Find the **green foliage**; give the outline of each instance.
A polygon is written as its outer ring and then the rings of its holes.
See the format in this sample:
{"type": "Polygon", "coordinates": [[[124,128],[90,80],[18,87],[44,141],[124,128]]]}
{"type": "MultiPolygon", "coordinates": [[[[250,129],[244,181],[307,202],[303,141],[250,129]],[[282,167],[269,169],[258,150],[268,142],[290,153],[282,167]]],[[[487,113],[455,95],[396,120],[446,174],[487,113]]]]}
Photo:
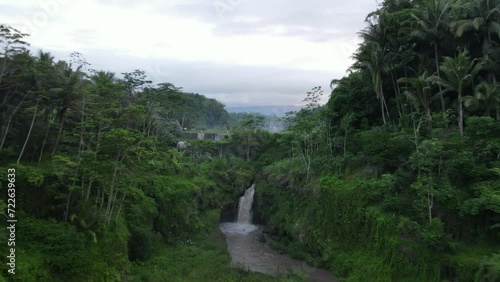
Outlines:
{"type": "MultiPolygon", "coordinates": [[[[155,248],[179,245],[188,237],[204,232],[209,228],[201,215],[205,210],[233,205],[238,193],[252,182],[255,174],[252,165],[237,157],[220,153],[218,145],[231,146],[231,139],[220,144],[206,140],[194,141],[185,152],[174,148],[183,128],[213,128],[217,130],[228,130],[229,116],[221,102],[198,94],[188,93],[170,83],[151,84],[143,70],[123,73],[123,79],[116,78],[113,73],[93,70],[85,71],[89,65],[79,52],[72,54],[73,65],[67,62],[54,60],[50,53],[42,52],[34,56],[27,50],[26,35],[6,25],[0,25],[0,97],[0,165],[3,185],[6,178],[7,168],[16,168],[16,211],[19,216],[18,281],[123,281],[131,269],[131,262],[148,262],[155,254],[155,248]]],[[[257,154],[269,136],[259,133],[250,144],[257,154]]],[[[0,207],[6,208],[5,192],[0,207]]],[[[225,262],[224,267],[229,268],[229,263],[225,262]]]]}
{"type": "Polygon", "coordinates": [[[479,271],[476,273],[474,281],[481,281],[487,282],[492,281],[496,281],[500,279],[500,253],[495,253],[497,254],[494,254],[490,257],[486,259],[481,263],[479,271]]]}
{"type": "Polygon", "coordinates": [[[38,281],[43,280],[47,281],[50,277],[55,276],[59,277],[58,281],[78,281],[87,275],[87,271],[92,263],[91,242],[83,233],[79,233],[73,225],[58,223],[52,220],[48,221],[35,220],[34,218],[24,216],[16,237],[21,241],[18,248],[22,250],[19,254],[18,261],[22,262],[18,270],[19,274],[15,277],[20,281],[38,281]]]}
{"type": "Polygon", "coordinates": [[[155,253],[152,259],[148,261],[135,264],[132,274],[128,281],[164,281],[165,277],[169,277],[169,281],[205,281],[209,282],[214,281],[259,281],[304,281],[299,275],[293,274],[286,274],[276,278],[267,276],[263,274],[250,272],[243,269],[233,268],[230,265],[230,259],[225,249],[224,235],[218,229],[218,224],[219,210],[213,210],[203,215],[203,221],[207,223],[210,227],[206,233],[202,233],[194,237],[185,237],[182,245],[174,248],[156,243],[155,253]]]}
{"type": "Polygon", "coordinates": [[[7,179],[7,169],[11,169],[11,168],[15,169],[15,176],[16,182],[20,183],[20,186],[24,185],[34,187],[39,187],[43,184],[44,180],[44,175],[41,169],[34,166],[24,165],[9,164],[0,168],[1,170],[0,174],[4,180],[7,179]]]}
{"type": "MultiPolygon", "coordinates": [[[[362,40],[347,77],[331,80],[332,91],[327,105],[319,106],[322,89],[317,86],[306,94],[306,108],[287,117],[288,133],[272,134],[264,130],[265,117],[245,114],[229,116],[220,102],[187,92],[169,82],[153,86],[142,70],[125,73],[122,80],[105,71],[82,71],[88,64],[80,57],[73,66],[44,52],[34,55],[27,51],[26,35],[6,25],[0,25],[0,126],[0,166],[4,175],[7,168],[15,167],[18,199],[23,220],[19,225],[19,281],[121,281],[132,271],[133,281],[161,281],[168,277],[178,281],[276,281],[271,278],[231,268],[219,235],[206,233],[215,229],[215,215],[205,218],[206,210],[234,205],[234,199],[257,178],[256,206],[277,240],[273,244],[315,264],[330,268],[347,281],[495,281],[499,279],[498,266],[500,156],[499,57],[499,0],[456,1],[436,0],[408,1],[385,0],[367,19],[367,26],[360,34],[362,40]],[[174,149],[182,130],[212,129],[225,131],[233,127],[232,138],[224,142],[194,141],[184,152],[174,149]]],[[[277,280],[297,279],[292,275],[277,280]]]]}
{"type": "Polygon", "coordinates": [[[496,182],[484,182],[476,184],[474,188],[475,196],[465,201],[462,206],[462,214],[476,215],[483,211],[489,210],[495,213],[500,214],[500,184],[497,180],[496,182]]]}
{"type": "Polygon", "coordinates": [[[248,119],[241,121],[238,125],[233,128],[233,132],[231,137],[233,145],[236,149],[236,153],[245,157],[248,163],[249,162],[254,159],[261,151],[265,149],[266,145],[270,142],[270,133],[263,129],[264,121],[264,117],[259,115],[255,116],[249,116],[248,119]]]}
{"type": "MultiPolygon", "coordinates": [[[[476,275],[484,275],[480,267],[483,262],[485,270],[493,267],[482,258],[491,254],[497,248],[499,212],[495,201],[499,190],[498,147],[498,121],[490,117],[471,116],[466,119],[463,137],[451,130],[439,127],[447,124],[418,118],[412,114],[398,126],[367,127],[356,122],[358,115],[347,111],[338,116],[330,107],[307,128],[328,120],[326,129],[318,132],[317,138],[326,141],[318,145],[310,156],[316,173],[312,179],[307,180],[305,167],[301,167],[300,155],[282,154],[260,168],[257,195],[258,212],[263,215],[275,237],[273,245],[301,259],[330,268],[337,275],[348,281],[438,281],[444,280],[472,281],[476,275]],[[346,135],[349,141],[347,148],[341,148],[346,135]],[[465,242],[472,245],[466,249],[461,246],[465,242]]],[[[270,152],[292,147],[301,139],[291,134],[293,141],[273,143],[270,152]]],[[[294,124],[308,123],[308,116],[297,116],[294,124]]],[[[329,103],[334,103],[336,91],[342,89],[340,84],[334,91],[329,103]]],[[[354,86],[353,95],[360,86],[354,86]]]]}
{"type": "MultiPolygon", "coordinates": [[[[374,190],[384,188],[389,180],[386,176],[380,183],[375,180],[353,180],[345,181],[335,177],[327,177],[322,180],[318,191],[305,194],[300,191],[295,191],[277,184],[270,186],[263,184],[258,185],[263,188],[256,190],[261,198],[272,198],[273,202],[267,202],[259,206],[270,219],[270,224],[288,234],[283,238],[289,238],[300,245],[299,249],[303,250],[309,253],[304,258],[319,256],[322,265],[332,268],[337,275],[347,276],[354,281],[362,280],[379,281],[386,281],[387,277],[392,277],[396,280],[412,277],[421,281],[433,281],[439,273],[435,266],[435,259],[430,252],[426,253],[421,250],[421,246],[407,241],[399,235],[404,231],[403,218],[396,217],[386,214],[378,208],[369,206],[377,194],[374,190]]],[[[293,251],[295,244],[289,243],[288,248],[294,253],[299,253],[297,250],[293,251]]]]}
{"type": "Polygon", "coordinates": [[[274,183],[278,183],[285,186],[291,186],[293,187],[295,183],[299,182],[301,178],[300,176],[304,173],[302,164],[300,158],[291,158],[274,162],[270,165],[264,168],[263,173],[266,177],[266,179],[274,183]]]}
{"type": "Polygon", "coordinates": [[[357,128],[365,128],[370,125],[374,124],[377,119],[380,115],[379,109],[371,106],[376,102],[376,98],[370,91],[370,86],[365,83],[367,77],[366,73],[355,72],[346,77],[333,82],[334,90],[332,91],[332,95],[327,104],[329,111],[329,113],[333,115],[333,121],[337,121],[333,124],[338,124],[338,121],[344,116],[351,112],[354,113],[354,126],[357,128]]]}

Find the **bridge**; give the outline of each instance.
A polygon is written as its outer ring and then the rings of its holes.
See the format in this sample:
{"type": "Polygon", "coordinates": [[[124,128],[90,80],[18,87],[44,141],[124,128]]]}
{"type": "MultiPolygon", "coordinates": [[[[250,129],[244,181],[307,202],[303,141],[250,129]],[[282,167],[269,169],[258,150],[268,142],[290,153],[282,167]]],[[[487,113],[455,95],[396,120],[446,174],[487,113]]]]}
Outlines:
{"type": "Polygon", "coordinates": [[[200,132],[196,133],[182,133],[181,136],[183,139],[190,140],[196,139],[199,140],[207,140],[218,141],[226,139],[229,139],[231,135],[230,133],[211,133],[200,132]]]}

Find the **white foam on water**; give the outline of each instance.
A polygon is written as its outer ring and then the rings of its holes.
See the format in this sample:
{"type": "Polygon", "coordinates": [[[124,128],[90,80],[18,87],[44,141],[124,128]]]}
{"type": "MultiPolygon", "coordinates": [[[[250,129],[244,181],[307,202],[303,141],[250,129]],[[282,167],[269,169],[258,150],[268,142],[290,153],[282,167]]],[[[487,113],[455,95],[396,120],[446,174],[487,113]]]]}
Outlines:
{"type": "Polygon", "coordinates": [[[255,225],[251,224],[235,223],[222,223],[221,225],[220,223],[220,228],[223,233],[228,233],[247,234],[259,230],[259,227],[255,225]]]}

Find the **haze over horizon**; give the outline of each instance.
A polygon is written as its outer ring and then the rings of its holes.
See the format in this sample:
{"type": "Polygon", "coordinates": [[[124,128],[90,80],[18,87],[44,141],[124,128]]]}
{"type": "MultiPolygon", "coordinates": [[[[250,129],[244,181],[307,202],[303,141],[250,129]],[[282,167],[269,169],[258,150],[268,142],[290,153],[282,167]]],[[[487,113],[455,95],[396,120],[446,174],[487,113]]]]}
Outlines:
{"type": "Polygon", "coordinates": [[[329,82],[334,78],[341,78],[352,63],[350,57],[360,41],[356,33],[365,26],[364,20],[367,14],[377,8],[376,0],[364,0],[347,2],[319,0],[313,3],[278,0],[271,3],[261,0],[177,0],[166,3],[156,0],[140,3],[128,0],[92,0],[81,2],[68,0],[16,1],[0,0],[0,15],[5,23],[32,35],[28,38],[33,50],[41,49],[51,52],[57,59],[68,60],[70,52],[79,51],[94,69],[110,71],[119,74],[137,69],[144,70],[154,82],[170,82],[188,92],[198,93],[216,99],[229,106],[300,105],[307,92],[314,86],[322,86],[325,93],[322,103],[329,99],[329,82]]]}

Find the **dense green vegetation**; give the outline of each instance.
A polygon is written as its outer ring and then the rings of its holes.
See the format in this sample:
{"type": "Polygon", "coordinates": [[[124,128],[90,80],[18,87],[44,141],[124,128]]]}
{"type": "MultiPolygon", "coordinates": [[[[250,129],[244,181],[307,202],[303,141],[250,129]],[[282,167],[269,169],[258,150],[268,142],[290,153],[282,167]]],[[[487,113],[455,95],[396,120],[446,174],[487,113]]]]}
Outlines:
{"type": "MultiPolygon", "coordinates": [[[[7,169],[15,169],[16,226],[16,275],[10,275],[4,262],[1,277],[15,281],[140,281],[206,281],[271,281],[271,278],[242,271],[231,270],[228,256],[217,232],[217,210],[234,205],[238,195],[253,181],[254,171],[245,158],[229,154],[219,158],[218,144],[206,140],[194,141],[186,150],[175,150],[181,127],[226,129],[229,123],[229,115],[220,102],[197,94],[186,93],[169,83],[152,85],[142,71],[124,73],[121,79],[108,72],[92,70],[81,54],[73,53],[71,63],[56,60],[48,53],[31,54],[28,50],[27,35],[2,24],[0,31],[2,53],[0,57],[0,170],[2,189],[2,209],[6,208],[7,169]]],[[[7,243],[8,230],[3,227],[0,240],[7,243]]],[[[0,255],[5,258],[9,251],[2,246],[0,255]]]]}
{"type": "Polygon", "coordinates": [[[212,226],[212,233],[189,239],[183,244],[174,248],[169,248],[160,243],[155,250],[154,258],[148,261],[136,265],[134,277],[130,281],[223,281],[221,282],[232,281],[264,282],[271,281],[303,281],[302,276],[298,273],[291,273],[283,274],[276,278],[269,277],[259,273],[250,272],[243,266],[230,267],[229,258],[226,249],[224,236],[220,232],[213,232],[217,229],[219,214],[217,210],[209,213],[202,219],[212,226]]]}
{"type": "Polygon", "coordinates": [[[258,209],[275,235],[274,245],[286,249],[298,257],[332,269],[334,273],[348,281],[500,281],[500,87],[499,80],[500,46],[500,1],[485,0],[463,1],[430,0],[414,1],[386,0],[379,9],[368,16],[366,28],[359,33],[363,40],[354,56],[355,62],[348,77],[332,81],[332,93],[327,105],[320,107],[317,101],[323,90],[315,87],[307,96],[308,107],[287,117],[293,125],[260,155],[257,182],[258,209]]]}
{"type": "MultiPolygon", "coordinates": [[[[166,276],[173,281],[301,281],[297,274],[274,278],[231,267],[217,224],[218,211],[234,205],[235,200],[252,181],[257,181],[255,206],[273,239],[271,244],[313,264],[330,269],[345,281],[472,281],[491,282],[500,280],[500,83],[500,0],[387,0],[367,18],[367,27],[359,33],[363,40],[353,57],[355,61],[348,76],[332,81],[332,93],[326,105],[318,104],[324,90],[317,86],[307,93],[305,109],[287,114],[282,122],[289,130],[275,135],[263,129],[274,119],[252,114],[229,114],[220,102],[187,92],[169,83],[153,85],[140,69],[117,78],[112,73],[94,70],[79,53],[73,53],[72,62],[55,61],[49,53],[32,54],[27,50],[26,35],[9,26],[0,25],[0,172],[3,189],[1,207],[6,208],[5,193],[7,168],[16,169],[17,264],[15,276],[9,276],[4,263],[2,277],[16,281],[164,281],[166,276]],[[219,141],[193,140],[186,149],[175,149],[181,129],[231,131],[231,139],[219,141]]],[[[8,235],[4,227],[0,240],[5,243],[8,235]]],[[[0,256],[7,257],[7,250],[0,247],[0,256]]]]}

